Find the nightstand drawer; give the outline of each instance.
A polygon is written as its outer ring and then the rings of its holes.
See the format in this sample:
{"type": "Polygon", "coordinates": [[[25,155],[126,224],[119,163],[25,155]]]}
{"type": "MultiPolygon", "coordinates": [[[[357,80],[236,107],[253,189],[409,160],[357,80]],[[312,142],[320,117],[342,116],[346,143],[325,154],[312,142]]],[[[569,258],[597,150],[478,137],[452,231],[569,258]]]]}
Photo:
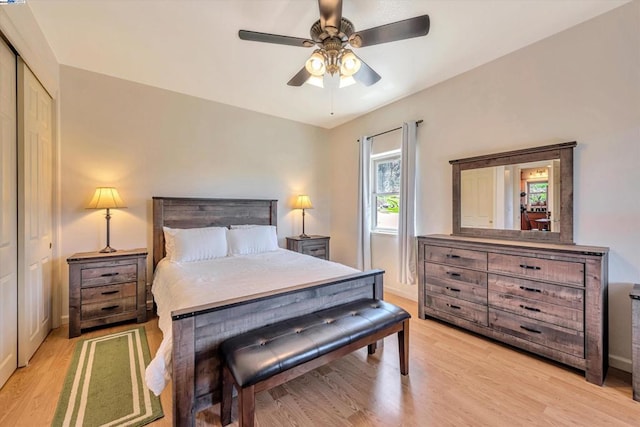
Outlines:
{"type": "Polygon", "coordinates": [[[85,288],[81,290],[82,305],[97,303],[105,301],[120,299],[126,297],[136,297],[137,288],[135,281],[130,283],[120,284],[97,287],[85,288]]]}
{"type": "Polygon", "coordinates": [[[81,310],[81,317],[83,321],[87,320],[107,317],[128,312],[136,312],[136,298],[135,297],[121,298],[116,300],[106,301],[90,304],[83,304],[81,310]]]}
{"type": "Polygon", "coordinates": [[[132,282],[137,280],[137,264],[127,264],[125,265],[116,265],[82,269],[81,276],[81,286],[83,287],[99,286],[118,283],[132,282]]]}
{"type": "Polygon", "coordinates": [[[310,255],[316,257],[326,258],[327,252],[326,246],[323,242],[322,244],[314,244],[304,245],[302,252],[303,254],[310,255]]]}

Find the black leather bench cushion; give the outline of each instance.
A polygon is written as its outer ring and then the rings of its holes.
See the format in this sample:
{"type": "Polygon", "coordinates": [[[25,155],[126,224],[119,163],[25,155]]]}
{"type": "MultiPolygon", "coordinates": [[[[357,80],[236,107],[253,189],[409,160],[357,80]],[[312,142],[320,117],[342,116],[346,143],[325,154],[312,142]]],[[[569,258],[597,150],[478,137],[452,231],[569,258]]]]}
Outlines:
{"type": "Polygon", "coordinates": [[[249,386],[303,363],[323,355],[409,318],[410,314],[401,308],[381,300],[363,299],[273,324],[233,337],[223,342],[220,348],[224,359],[240,387],[249,386]]]}

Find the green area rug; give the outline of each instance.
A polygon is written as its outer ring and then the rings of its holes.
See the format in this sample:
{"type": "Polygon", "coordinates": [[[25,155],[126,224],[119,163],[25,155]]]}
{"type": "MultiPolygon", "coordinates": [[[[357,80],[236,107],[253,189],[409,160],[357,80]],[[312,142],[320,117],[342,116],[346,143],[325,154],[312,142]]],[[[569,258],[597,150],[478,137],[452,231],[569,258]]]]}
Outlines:
{"type": "Polygon", "coordinates": [[[82,340],[77,343],[73,358],[68,371],[52,425],[57,426],[142,426],[163,416],[160,400],[146,386],[144,379],[145,368],[151,360],[144,327],[139,327],[134,329],[96,338],[82,340]]]}

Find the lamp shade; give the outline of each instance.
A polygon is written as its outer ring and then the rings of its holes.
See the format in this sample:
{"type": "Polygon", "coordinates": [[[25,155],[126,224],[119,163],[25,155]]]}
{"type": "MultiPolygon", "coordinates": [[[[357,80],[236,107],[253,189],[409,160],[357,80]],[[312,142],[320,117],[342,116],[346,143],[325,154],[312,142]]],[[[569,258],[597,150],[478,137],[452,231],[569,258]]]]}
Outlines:
{"type": "Polygon", "coordinates": [[[126,208],[126,207],[118,192],[116,188],[110,187],[97,187],[92,199],[86,207],[88,209],[99,209],[122,208],[126,208]]]}
{"type": "Polygon", "coordinates": [[[293,207],[295,209],[313,209],[313,207],[310,199],[308,195],[299,195],[296,200],[293,207]]]}

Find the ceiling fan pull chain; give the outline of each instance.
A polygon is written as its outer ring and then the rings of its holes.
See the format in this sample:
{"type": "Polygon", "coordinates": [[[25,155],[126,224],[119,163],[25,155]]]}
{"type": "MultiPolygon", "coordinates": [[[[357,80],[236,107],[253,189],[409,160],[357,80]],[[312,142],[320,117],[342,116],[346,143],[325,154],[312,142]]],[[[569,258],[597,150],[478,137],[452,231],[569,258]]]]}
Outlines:
{"type": "Polygon", "coordinates": [[[334,87],[331,87],[330,90],[330,104],[331,102],[330,109],[330,115],[333,116],[334,114],[334,87]]]}

